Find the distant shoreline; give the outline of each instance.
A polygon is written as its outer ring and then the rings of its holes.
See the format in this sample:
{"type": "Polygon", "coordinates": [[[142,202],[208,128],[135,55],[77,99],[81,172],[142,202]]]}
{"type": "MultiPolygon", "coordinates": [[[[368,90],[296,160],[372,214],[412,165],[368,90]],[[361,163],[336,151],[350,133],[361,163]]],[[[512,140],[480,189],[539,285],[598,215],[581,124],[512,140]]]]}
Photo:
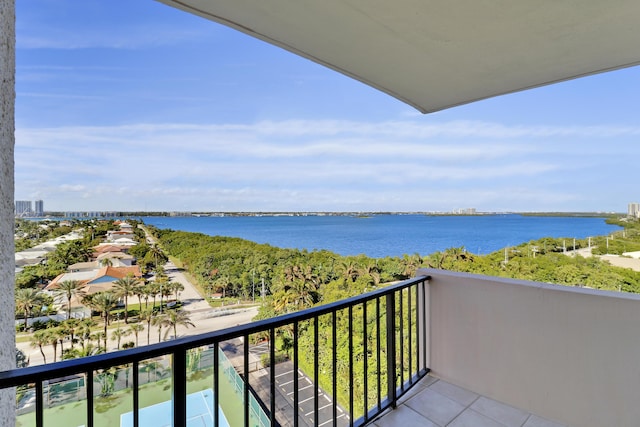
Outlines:
{"type": "Polygon", "coordinates": [[[162,217],[242,217],[279,216],[285,217],[304,216],[342,216],[365,217],[384,215],[414,215],[437,216],[462,216],[466,217],[500,215],[515,215],[549,217],[586,217],[607,218],[624,216],[624,213],[608,212],[518,212],[514,211],[502,212],[486,212],[464,213],[429,211],[374,211],[370,212],[362,211],[351,211],[347,212],[333,211],[302,211],[280,212],[263,211],[197,212],[157,211],[153,212],[135,211],[110,211],[108,212],[46,212],[45,217],[32,217],[28,219],[82,218],[111,218],[157,216],[162,217]]]}

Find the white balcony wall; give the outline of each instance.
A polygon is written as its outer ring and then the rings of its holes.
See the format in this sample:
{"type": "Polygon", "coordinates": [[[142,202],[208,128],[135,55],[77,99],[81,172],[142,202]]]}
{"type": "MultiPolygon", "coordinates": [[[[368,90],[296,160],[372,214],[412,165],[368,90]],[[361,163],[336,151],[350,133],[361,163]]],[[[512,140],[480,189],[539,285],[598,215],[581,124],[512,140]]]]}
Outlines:
{"type": "Polygon", "coordinates": [[[432,276],[429,286],[430,345],[429,364],[435,376],[473,391],[547,418],[572,426],[639,426],[640,420],[640,295],[609,292],[426,269],[422,269],[418,273],[432,276]]]}

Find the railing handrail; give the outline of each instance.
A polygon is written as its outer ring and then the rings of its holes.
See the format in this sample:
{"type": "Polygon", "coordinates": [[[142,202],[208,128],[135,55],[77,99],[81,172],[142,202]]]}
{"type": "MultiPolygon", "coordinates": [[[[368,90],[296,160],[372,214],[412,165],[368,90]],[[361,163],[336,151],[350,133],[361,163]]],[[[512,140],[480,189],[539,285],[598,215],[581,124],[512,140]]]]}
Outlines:
{"type": "Polygon", "coordinates": [[[284,326],[293,322],[300,322],[324,315],[385,296],[418,283],[430,280],[430,276],[419,276],[360,295],[323,305],[267,319],[257,321],[224,329],[134,348],[75,359],[65,360],[53,363],[9,370],[0,372],[0,390],[25,384],[82,373],[115,366],[127,364],[170,354],[183,350],[209,345],[214,342],[220,342],[284,326]]]}

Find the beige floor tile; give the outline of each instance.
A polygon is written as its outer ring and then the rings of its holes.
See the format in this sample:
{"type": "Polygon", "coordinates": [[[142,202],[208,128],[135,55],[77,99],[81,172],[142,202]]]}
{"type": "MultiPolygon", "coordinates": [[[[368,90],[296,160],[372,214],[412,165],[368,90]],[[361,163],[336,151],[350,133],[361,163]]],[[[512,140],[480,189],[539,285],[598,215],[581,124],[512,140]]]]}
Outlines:
{"type": "Polygon", "coordinates": [[[565,425],[561,424],[533,415],[532,414],[523,427],[566,427],[565,425]]]}
{"type": "Polygon", "coordinates": [[[420,382],[415,385],[407,392],[403,396],[398,399],[398,404],[404,403],[424,389],[430,385],[438,380],[435,378],[428,376],[423,378],[420,382]]]}
{"type": "Polygon", "coordinates": [[[468,406],[472,404],[475,400],[479,398],[479,395],[465,389],[441,380],[440,380],[429,386],[429,388],[442,394],[450,398],[464,406],[468,406]]]}
{"type": "Polygon", "coordinates": [[[504,427],[503,425],[495,421],[490,418],[468,408],[447,427],[504,427]]]}
{"type": "Polygon", "coordinates": [[[529,416],[529,414],[521,410],[482,396],[471,405],[472,409],[490,418],[499,422],[508,427],[521,427],[529,416]]]}
{"type": "Polygon", "coordinates": [[[428,388],[422,391],[411,398],[406,404],[408,406],[417,412],[428,418],[432,421],[441,426],[446,425],[465,409],[465,407],[445,396],[428,388]]]}
{"type": "Polygon", "coordinates": [[[373,426],[380,427],[440,427],[434,423],[405,405],[401,405],[394,410],[390,411],[382,418],[374,422],[373,426]]]}

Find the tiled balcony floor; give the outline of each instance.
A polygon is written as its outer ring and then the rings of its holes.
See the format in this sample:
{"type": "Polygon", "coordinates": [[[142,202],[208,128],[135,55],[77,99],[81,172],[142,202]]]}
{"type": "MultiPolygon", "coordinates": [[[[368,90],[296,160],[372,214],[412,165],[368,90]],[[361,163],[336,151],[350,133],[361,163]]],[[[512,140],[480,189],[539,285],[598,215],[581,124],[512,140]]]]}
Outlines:
{"type": "Polygon", "coordinates": [[[394,410],[387,413],[371,425],[378,427],[489,427],[566,427],[559,424],[477,394],[433,377],[427,376],[399,401],[398,407],[394,410]]]}

